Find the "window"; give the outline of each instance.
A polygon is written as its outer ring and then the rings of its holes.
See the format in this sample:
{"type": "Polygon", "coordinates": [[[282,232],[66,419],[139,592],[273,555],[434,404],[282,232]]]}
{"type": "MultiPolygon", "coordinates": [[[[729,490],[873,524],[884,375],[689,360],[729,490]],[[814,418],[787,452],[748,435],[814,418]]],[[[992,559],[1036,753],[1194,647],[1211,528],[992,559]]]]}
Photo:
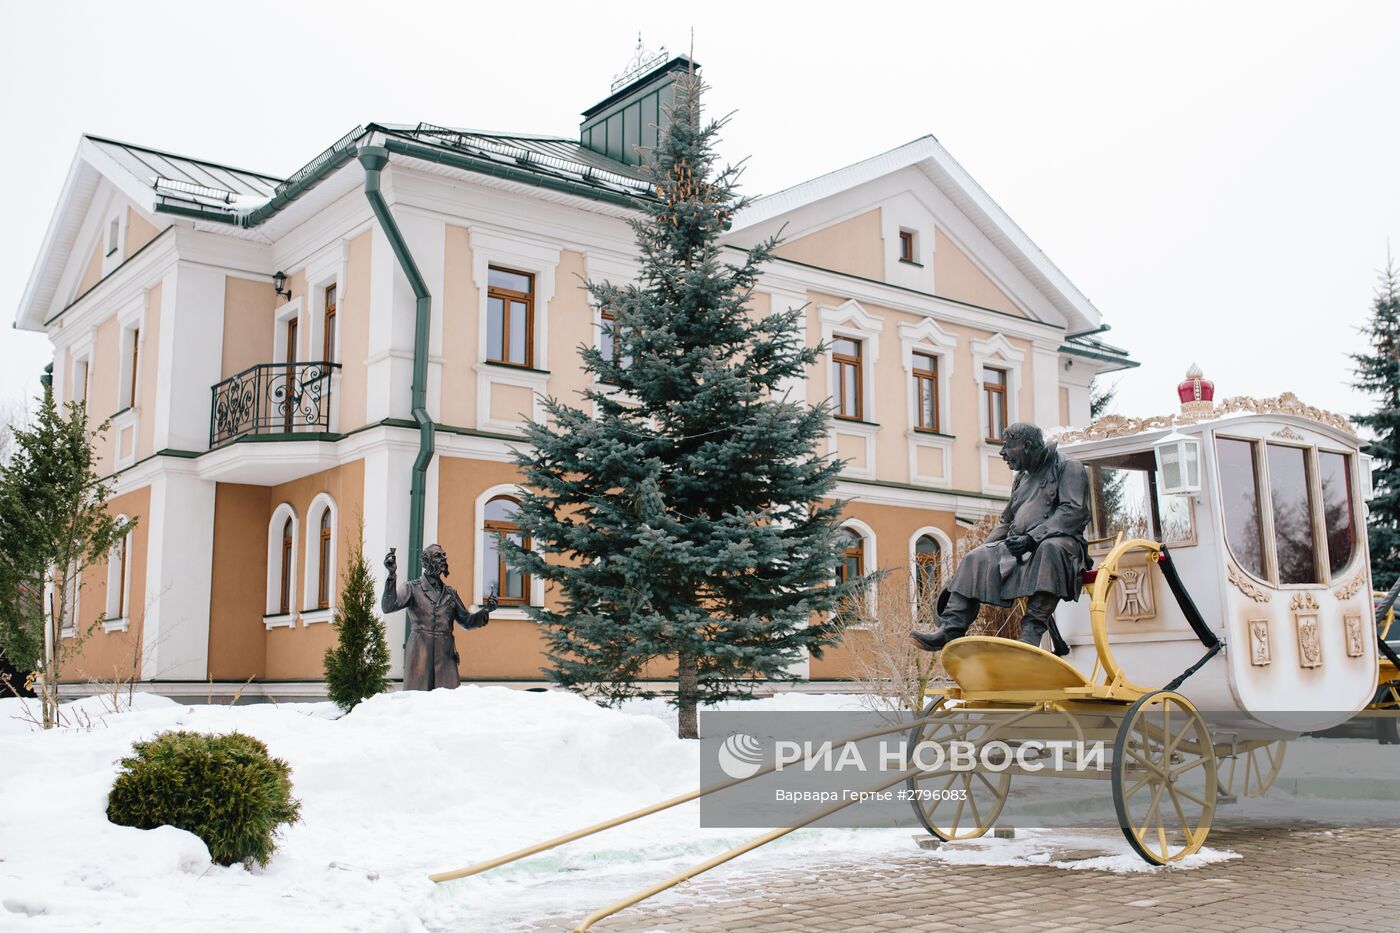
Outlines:
{"type": "Polygon", "coordinates": [[[294,544],[294,520],[289,516],[285,521],[282,530],[280,561],[279,597],[278,602],[279,614],[285,615],[291,612],[291,586],[294,544]]]}
{"type": "Polygon", "coordinates": [[[917,595],[919,599],[931,599],[936,595],[942,583],[942,561],[941,546],[938,540],[931,535],[926,534],[919,537],[915,545],[914,562],[915,579],[917,587],[917,595]]]}
{"type": "Polygon", "coordinates": [[[601,356],[621,369],[627,369],[631,364],[631,354],[623,354],[618,344],[617,337],[620,331],[615,313],[611,309],[603,308],[600,312],[601,326],[598,347],[601,356]]]}
{"type": "Polygon", "coordinates": [[[902,230],[899,233],[900,260],[906,262],[915,262],[915,235],[912,231],[902,230]]]}
{"type": "MultiPolygon", "coordinates": [[[[123,534],[109,554],[107,576],[107,598],[104,617],[109,620],[117,620],[126,618],[129,610],[129,572],[131,535],[129,530],[123,534]]],[[[127,524],[127,519],[123,516],[118,516],[117,521],[119,526],[127,524]]]]}
{"type": "Polygon", "coordinates": [[[1107,547],[1110,540],[1121,533],[1125,539],[1142,538],[1161,541],[1167,544],[1195,545],[1194,513],[1188,496],[1163,495],[1154,454],[1149,451],[1096,460],[1086,464],[1089,473],[1091,492],[1091,517],[1089,538],[1103,543],[1097,546],[1107,547]]]}
{"type": "Polygon", "coordinates": [[[487,332],[487,361],[527,367],[533,367],[533,275],[491,266],[488,271],[487,332]]]}
{"type": "Polygon", "coordinates": [[[917,410],[916,415],[915,430],[935,433],[939,432],[938,409],[939,405],[937,381],[938,377],[936,357],[927,354],[915,352],[913,356],[913,375],[917,410]]]}
{"type": "Polygon", "coordinates": [[[862,390],[862,341],[837,336],[832,342],[832,380],[835,417],[851,420],[863,420],[862,390]]]}
{"type": "Polygon", "coordinates": [[[1336,575],[1349,564],[1356,548],[1357,532],[1352,506],[1353,490],[1349,457],[1344,454],[1326,451],[1318,451],[1318,464],[1321,481],[1322,505],[1330,574],[1336,575]]]}
{"type": "Polygon", "coordinates": [[[71,400],[78,402],[86,402],[88,386],[89,362],[84,358],[75,361],[73,370],[70,396],[71,400]]]}
{"type": "Polygon", "coordinates": [[[140,329],[136,324],[122,330],[120,363],[121,375],[118,390],[118,411],[123,411],[136,406],[139,371],[140,329]]]}
{"type": "Polygon", "coordinates": [[[1306,449],[1270,443],[1266,447],[1274,538],[1274,547],[1280,585],[1320,583],[1320,571],[1314,558],[1318,551],[1315,545],[1310,471],[1306,449]]]}
{"type": "Polygon", "coordinates": [[[321,514],[319,529],[317,590],[317,608],[323,609],[328,608],[330,603],[331,557],[331,510],[325,507],[321,514]]]}
{"type": "Polygon", "coordinates": [[[325,288],[324,296],[323,347],[322,361],[329,362],[334,362],[335,358],[337,317],[337,287],[333,284],[325,288]]]}
{"type": "Polygon", "coordinates": [[[986,401],[986,441],[1001,443],[1007,423],[1007,370],[985,366],[983,384],[986,401]]]}
{"type": "Polygon", "coordinates": [[[137,387],[139,372],[139,360],[140,332],[137,328],[132,330],[131,345],[131,357],[130,366],[131,372],[128,399],[130,405],[135,405],[137,397],[137,387]]]}
{"type": "Polygon", "coordinates": [[[846,527],[839,531],[838,539],[840,559],[837,568],[837,581],[842,584],[859,580],[864,575],[864,539],[856,532],[846,527]]]}
{"type": "Polygon", "coordinates": [[[529,575],[509,567],[499,545],[499,537],[504,536],[527,549],[531,546],[529,538],[523,535],[516,519],[520,504],[514,499],[502,496],[491,499],[485,506],[482,542],[483,564],[483,591],[485,595],[496,594],[501,605],[523,605],[529,602],[531,581],[529,575]]]}
{"type": "Polygon", "coordinates": [[[115,217],[110,220],[108,230],[107,243],[105,256],[110,256],[117,252],[119,247],[120,221],[119,217],[115,217]]]}
{"type": "Polygon", "coordinates": [[[297,356],[299,321],[295,315],[286,321],[284,359],[286,365],[283,395],[280,401],[284,418],[284,431],[292,433],[298,406],[296,396],[298,380],[295,365],[297,356]]]}
{"type": "Polygon", "coordinates": [[[1221,491],[1221,506],[1225,521],[1226,540],[1233,557],[1246,570],[1261,578],[1266,578],[1262,529],[1262,507],[1259,495],[1259,476],[1255,442],[1228,438],[1218,438],[1216,444],[1221,491]]]}

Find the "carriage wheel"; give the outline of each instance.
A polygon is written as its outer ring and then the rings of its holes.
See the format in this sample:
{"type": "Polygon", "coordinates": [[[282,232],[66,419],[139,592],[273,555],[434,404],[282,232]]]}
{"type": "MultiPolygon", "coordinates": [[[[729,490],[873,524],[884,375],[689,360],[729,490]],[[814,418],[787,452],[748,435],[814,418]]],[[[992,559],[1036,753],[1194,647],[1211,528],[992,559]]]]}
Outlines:
{"type": "MultiPolygon", "coordinates": [[[[944,842],[980,838],[991,828],[1004,807],[1011,778],[1009,767],[990,772],[979,767],[973,770],[954,770],[946,754],[937,768],[910,777],[906,783],[909,799],[920,822],[928,832],[944,842]]],[[[908,745],[911,755],[921,742],[929,742],[947,747],[947,742],[972,742],[980,759],[980,747],[994,737],[998,725],[977,711],[960,707],[944,708],[944,698],[938,698],[925,708],[922,718],[934,716],[935,720],[911,728],[908,745]]]]}
{"type": "Polygon", "coordinates": [[[1250,748],[1245,752],[1227,756],[1216,761],[1219,786],[1222,793],[1233,796],[1237,793],[1248,798],[1260,797],[1271,787],[1280,771],[1283,763],[1287,742],[1281,740],[1250,748]],[[1236,785],[1236,778],[1240,771],[1240,760],[1244,761],[1241,784],[1236,785]]]}
{"type": "Polygon", "coordinates": [[[1121,829],[1134,850],[1148,862],[1160,865],[1175,862],[1199,850],[1207,836],[1216,805],[1217,783],[1216,759],[1205,721],[1186,698],[1174,692],[1158,691],[1143,696],[1128,710],[1115,741],[1112,775],[1114,801],[1121,829]]]}

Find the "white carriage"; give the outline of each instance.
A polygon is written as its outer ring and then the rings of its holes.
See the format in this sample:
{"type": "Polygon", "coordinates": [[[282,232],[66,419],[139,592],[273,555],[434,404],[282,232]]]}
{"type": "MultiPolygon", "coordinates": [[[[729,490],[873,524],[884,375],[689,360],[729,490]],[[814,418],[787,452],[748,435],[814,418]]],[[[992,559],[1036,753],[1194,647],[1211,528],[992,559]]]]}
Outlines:
{"type": "MultiPolygon", "coordinates": [[[[1088,466],[1092,492],[1091,571],[1085,574],[1086,598],[1062,605],[1055,618],[1071,650],[1066,659],[1007,639],[975,637],[956,640],[943,651],[944,666],[957,683],[931,704],[915,733],[919,739],[1023,742],[1058,731],[1111,740],[1114,799],[1122,829],[1138,853],[1153,863],[1175,862],[1203,844],[1219,796],[1262,794],[1280,769],[1284,739],[1341,724],[1366,707],[1376,693],[1377,652],[1364,524],[1371,472],[1353,429],[1344,418],[1303,404],[1290,394],[1270,399],[1234,398],[1215,404],[1212,385],[1194,369],[1182,385],[1180,414],[1144,419],[1109,416],[1059,438],[1060,450],[1088,466]]],[[[910,787],[962,786],[967,801],[915,803],[924,827],[947,841],[981,836],[998,817],[1016,767],[996,775],[920,774],[910,787]]]]}

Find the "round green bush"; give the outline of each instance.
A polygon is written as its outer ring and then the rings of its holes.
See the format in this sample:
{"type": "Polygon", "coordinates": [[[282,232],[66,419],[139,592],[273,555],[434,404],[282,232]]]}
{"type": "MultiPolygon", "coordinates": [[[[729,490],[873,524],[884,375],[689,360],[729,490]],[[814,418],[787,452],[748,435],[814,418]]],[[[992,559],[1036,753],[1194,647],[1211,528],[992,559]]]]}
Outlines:
{"type": "Polygon", "coordinates": [[[264,866],[275,849],[274,835],[281,825],[298,821],[301,804],[291,796],[290,768],[284,760],[271,757],[262,741],[240,733],[213,735],[184,731],[168,731],[133,745],[133,754],[120,761],[122,769],[109,796],[107,815],[113,823],[145,829],[168,825],[192,832],[206,843],[213,861],[224,866],[250,860],[264,866]]]}

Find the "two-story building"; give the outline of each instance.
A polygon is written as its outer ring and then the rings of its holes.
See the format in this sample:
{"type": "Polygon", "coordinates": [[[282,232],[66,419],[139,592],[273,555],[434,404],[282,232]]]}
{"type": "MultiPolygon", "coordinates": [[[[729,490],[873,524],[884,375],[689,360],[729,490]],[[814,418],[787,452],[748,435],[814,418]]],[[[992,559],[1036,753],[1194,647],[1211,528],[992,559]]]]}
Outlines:
{"type": "MultiPolygon", "coordinates": [[[[682,58],[652,61],[586,112],[577,138],[493,134],[422,124],[357,126],[287,179],[102,138],[83,136],[17,315],[17,327],[48,333],[54,346],[53,386],[60,400],[83,399],[94,419],[112,418],[99,455],[117,490],[110,507],[139,522],[106,564],[85,568],[79,619],[102,621],[68,670],[72,679],[134,677],[202,695],[254,680],[277,694],[316,693],[341,569],[357,536],[376,571],[390,546],[413,573],[420,544],[438,540],[452,557],[452,581],[470,602],[499,591],[503,608],[460,643],[463,677],[481,680],[540,679],[543,639],[522,608],[552,595],[500,561],[495,535],[512,531],[518,477],[510,458],[545,394],[572,399],[587,385],[576,347],[607,340],[604,312],[589,303],[585,279],[630,280],[640,267],[629,221],[649,192],[636,148],[652,144],[682,58]]],[[[1002,428],[1019,419],[1050,426],[1086,423],[1093,375],[1134,364],[1095,336],[1105,330],[1100,314],[931,135],[757,200],[736,219],[727,240],[738,248],[783,229],[785,241],[760,281],[754,313],[802,306],[806,340],[830,349],[796,392],[835,404],[828,452],[850,461],[836,493],[847,501],[845,573],[904,566],[948,552],[961,527],[1002,506],[1011,478],[998,456],[1002,428]]],[[[846,661],[839,649],[808,665],[812,679],[845,677],[846,661]]],[[[402,659],[402,620],[389,620],[396,676],[402,659]]]]}

